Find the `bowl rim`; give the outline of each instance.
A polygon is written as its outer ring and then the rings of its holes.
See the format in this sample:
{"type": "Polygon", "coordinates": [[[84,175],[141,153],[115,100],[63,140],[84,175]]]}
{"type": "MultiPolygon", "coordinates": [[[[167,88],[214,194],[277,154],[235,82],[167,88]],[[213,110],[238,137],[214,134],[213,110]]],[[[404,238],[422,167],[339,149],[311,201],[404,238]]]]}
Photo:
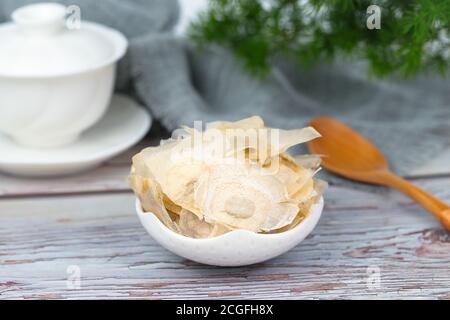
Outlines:
{"type": "Polygon", "coordinates": [[[279,239],[295,233],[300,232],[306,228],[308,228],[306,222],[316,218],[311,229],[305,237],[314,229],[320,219],[324,205],[324,200],[323,196],[320,196],[319,200],[311,207],[306,218],[293,228],[287,231],[278,233],[266,234],[258,233],[247,230],[233,230],[227,233],[211,238],[191,238],[178,233],[170,229],[160,221],[160,219],[152,212],[144,212],[138,197],[135,200],[135,206],[136,212],[139,218],[142,219],[149,216],[158,226],[162,230],[172,236],[184,241],[190,241],[198,243],[202,242],[219,241],[236,235],[237,234],[244,234],[251,237],[261,239],[279,239]]]}
{"type": "MultiPolygon", "coordinates": [[[[37,74],[17,73],[18,74],[4,72],[0,69],[0,77],[4,78],[28,80],[41,79],[55,79],[80,75],[96,71],[104,67],[106,67],[115,63],[119,60],[126,54],[128,46],[128,40],[120,31],[98,23],[87,21],[82,21],[82,28],[99,33],[103,37],[108,38],[113,47],[111,54],[102,61],[96,64],[88,65],[78,70],[73,70],[65,72],[58,72],[37,74]]],[[[0,30],[15,27],[15,22],[8,22],[0,25],[0,30]]]]}

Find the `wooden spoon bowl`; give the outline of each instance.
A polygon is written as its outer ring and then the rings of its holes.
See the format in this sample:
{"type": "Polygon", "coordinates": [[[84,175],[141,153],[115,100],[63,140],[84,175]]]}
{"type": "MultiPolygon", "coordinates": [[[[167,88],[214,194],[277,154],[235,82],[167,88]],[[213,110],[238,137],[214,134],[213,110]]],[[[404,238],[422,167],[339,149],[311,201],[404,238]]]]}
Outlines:
{"type": "Polygon", "coordinates": [[[379,149],[358,133],[349,127],[335,119],[328,117],[319,117],[312,120],[310,123],[323,137],[308,142],[308,147],[312,153],[323,155],[322,162],[323,166],[330,171],[350,179],[363,182],[392,187],[404,193],[409,196],[429,211],[445,226],[447,230],[450,230],[450,206],[432,195],[409,182],[394,174],[389,169],[388,163],[385,157],[379,149]]]}

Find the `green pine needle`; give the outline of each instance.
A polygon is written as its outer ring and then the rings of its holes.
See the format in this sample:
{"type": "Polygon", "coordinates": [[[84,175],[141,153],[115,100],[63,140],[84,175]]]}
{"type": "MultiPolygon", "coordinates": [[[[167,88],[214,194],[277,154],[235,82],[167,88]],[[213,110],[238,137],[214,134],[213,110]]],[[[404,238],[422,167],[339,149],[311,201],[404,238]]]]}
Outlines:
{"type": "Polygon", "coordinates": [[[210,0],[209,7],[191,27],[190,36],[200,45],[215,43],[231,49],[241,60],[247,70],[258,75],[264,75],[270,70],[272,58],[282,55],[295,58],[301,66],[310,66],[325,59],[332,59],[339,56],[368,60],[369,73],[379,76],[397,74],[407,77],[422,72],[438,72],[443,75],[447,72],[450,64],[450,0],[309,0],[210,0]],[[381,29],[369,30],[366,26],[368,5],[376,4],[381,7],[381,29]]]}

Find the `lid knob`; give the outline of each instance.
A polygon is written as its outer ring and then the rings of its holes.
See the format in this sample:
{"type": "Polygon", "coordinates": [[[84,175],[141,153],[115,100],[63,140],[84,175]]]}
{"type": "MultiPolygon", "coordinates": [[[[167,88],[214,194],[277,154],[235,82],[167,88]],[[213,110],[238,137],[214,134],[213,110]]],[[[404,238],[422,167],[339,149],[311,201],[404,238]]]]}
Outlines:
{"type": "Polygon", "coordinates": [[[51,35],[63,29],[65,21],[66,11],[66,7],[63,5],[55,3],[40,3],[36,4],[28,5],[15,10],[12,14],[12,20],[25,32],[35,35],[51,35]]]}

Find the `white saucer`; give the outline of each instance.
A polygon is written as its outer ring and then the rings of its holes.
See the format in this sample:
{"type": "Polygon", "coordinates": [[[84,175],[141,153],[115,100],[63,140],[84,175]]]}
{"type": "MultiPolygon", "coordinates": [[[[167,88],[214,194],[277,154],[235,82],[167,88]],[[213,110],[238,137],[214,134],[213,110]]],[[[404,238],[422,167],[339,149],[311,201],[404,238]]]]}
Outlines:
{"type": "Polygon", "coordinates": [[[112,99],[111,105],[104,117],[101,121],[81,135],[80,139],[70,145],[55,149],[34,149],[18,145],[6,136],[0,134],[0,170],[10,173],[25,176],[50,176],[70,174],[82,171],[91,168],[129,148],[144,137],[151,125],[151,117],[144,109],[131,99],[122,95],[115,95],[112,99]]]}

